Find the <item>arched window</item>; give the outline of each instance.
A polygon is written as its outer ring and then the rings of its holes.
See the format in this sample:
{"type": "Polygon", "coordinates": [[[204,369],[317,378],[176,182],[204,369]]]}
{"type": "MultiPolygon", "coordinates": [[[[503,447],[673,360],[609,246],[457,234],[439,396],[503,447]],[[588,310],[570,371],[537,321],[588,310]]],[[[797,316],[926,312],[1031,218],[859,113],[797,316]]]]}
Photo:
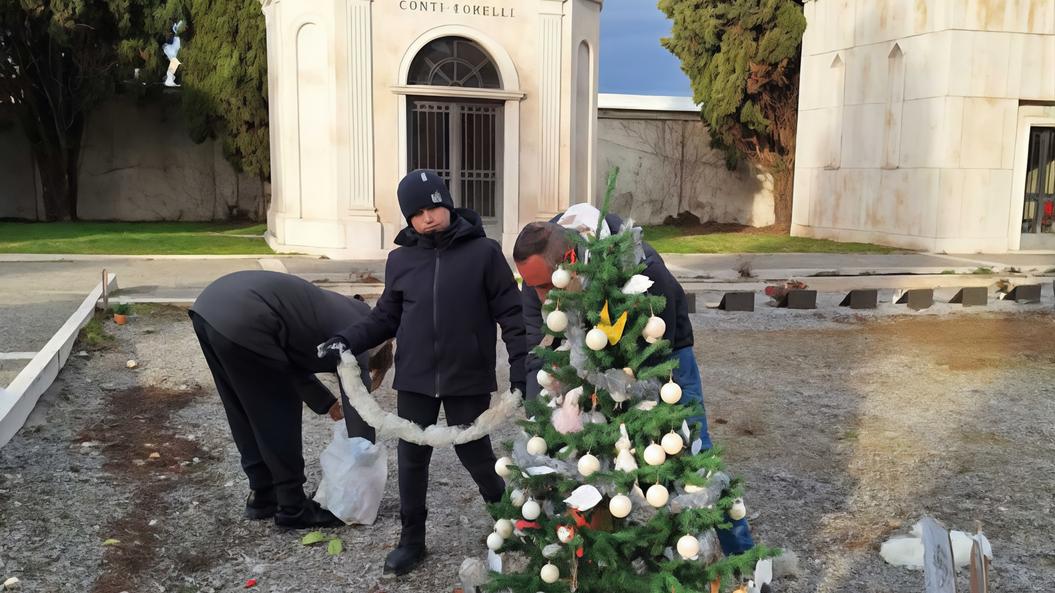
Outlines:
{"type": "Polygon", "coordinates": [[[408,84],[473,88],[498,89],[502,87],[497,68],[485,50],[472,40],[460,37],[444,37],[430,42],[415,57],[410,67],[408,84]]]}

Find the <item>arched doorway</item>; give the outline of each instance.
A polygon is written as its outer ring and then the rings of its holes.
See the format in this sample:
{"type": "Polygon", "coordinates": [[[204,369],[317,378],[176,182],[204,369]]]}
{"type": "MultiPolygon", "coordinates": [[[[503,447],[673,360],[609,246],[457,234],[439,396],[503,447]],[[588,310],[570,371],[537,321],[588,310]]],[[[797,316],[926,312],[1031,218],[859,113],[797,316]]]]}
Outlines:
{"type": "Polygon", "coordinates": [[[407,170],[422,168],[437,171],[447,182],[457,206],[471,208],[481,215],[489,235],[498,237],[502,233],[504,133],[504,100],[479,97],[478,90],[502,90],[502,83],[498,68],[489,54],[476,42],[465,37],[447,36],[431,41],[418,51],[411,63],[406,81],[411,90],[406,102],[407,170]],[[443,87],[442,95],[435,91],[443,87]]]}

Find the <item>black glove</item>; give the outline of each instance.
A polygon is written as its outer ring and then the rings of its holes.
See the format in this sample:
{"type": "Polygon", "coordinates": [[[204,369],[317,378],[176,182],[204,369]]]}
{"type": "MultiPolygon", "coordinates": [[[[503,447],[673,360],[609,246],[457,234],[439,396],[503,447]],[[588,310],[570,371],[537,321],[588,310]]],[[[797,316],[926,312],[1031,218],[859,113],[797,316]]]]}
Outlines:
{"type": "Polygon", "coordinates": [[[317,354],[320,359],[333,359],[339,362],[341,353],[348,350],[348,345],[342,337],[336,336],[317,346],[317,354]]]}
{"type": "Polygon", "coordinates": [[[515,391],[519,390],[521,397],[526,397],[526,382],[514,382],[516,383],[511,383],[510,390],[515,391]]]}

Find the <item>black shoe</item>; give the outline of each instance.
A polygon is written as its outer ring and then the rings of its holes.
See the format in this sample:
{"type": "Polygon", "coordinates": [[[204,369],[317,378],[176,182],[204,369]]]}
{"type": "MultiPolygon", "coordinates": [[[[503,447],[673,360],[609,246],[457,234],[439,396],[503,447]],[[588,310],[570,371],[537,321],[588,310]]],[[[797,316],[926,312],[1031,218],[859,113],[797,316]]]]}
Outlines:
{"type": "Polygon", "coordinates": [[[275,524],[280,527],[288,529],[301,529],[323,527],[334,527],[343,526],[345,523],[314,501],[309,499],[304,501],[300,507],[280,507],[274,517],[275,524]]]}
{"type": "Polygon", "coordinates": [[[409,544],[407,545],[401,545],[387,555],[384,567],[384,574],[393,574],[397,576],[401,576],[410,572],[423,562],[427,554],[426,547],[422,544],[409,544]]]}
{"type": "Polygon", "coordinates": [[[259,491],[251,491],[246,500],[244,517],[251,520],[261,520],[268,519],[274,516],[278,509],[277,503],[273,490],[263,490],[259,491]]]}

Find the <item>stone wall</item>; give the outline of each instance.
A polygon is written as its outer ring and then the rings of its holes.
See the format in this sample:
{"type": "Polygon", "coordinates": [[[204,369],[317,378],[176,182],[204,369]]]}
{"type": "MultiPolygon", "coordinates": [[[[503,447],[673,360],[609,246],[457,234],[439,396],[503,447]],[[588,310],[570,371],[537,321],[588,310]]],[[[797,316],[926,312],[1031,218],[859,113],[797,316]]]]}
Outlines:
{"type": "MultiPolygon", "coordinates": [[[[132,99],[119,97],[101,107],[90,119],[84,136],[79,174],[78,217],[84,220],[164,221],[202,221],[244,218],[263,221],[266,211],[265,184],[258,178],[237,173],[223,157],[220,143],[212,140],[197,144],[190,140],[176,102],[162,101],[138,106],[132,99]]],[[[19,126],[0,126],[0,218],[36,219],[41,211],[39,191],[27,142],[19,126]]]]}
{"type": "Polygon", "coordinates": [[[667,217],[690,211],[702,221],[737,223],[753,226],[766,226],[774,223],[772,184],[771,178],[746,164],[734,171],[728,170],[722,154],[709,146],[710,140],[707,130],[696,114],[691,113],[602,110],[599,115],[597,185],[603,193],[608,172],[614,166],[620,166],[614,203],[615,211],[642,224],[661,224],[667,217]]]}
{"type": "Polygon", "coordinates": [[[0,218],[36,219],[38,207],[37,201],[38,187],[29,144],[17,121],[3,116],[0,111],[0,218]]]}

